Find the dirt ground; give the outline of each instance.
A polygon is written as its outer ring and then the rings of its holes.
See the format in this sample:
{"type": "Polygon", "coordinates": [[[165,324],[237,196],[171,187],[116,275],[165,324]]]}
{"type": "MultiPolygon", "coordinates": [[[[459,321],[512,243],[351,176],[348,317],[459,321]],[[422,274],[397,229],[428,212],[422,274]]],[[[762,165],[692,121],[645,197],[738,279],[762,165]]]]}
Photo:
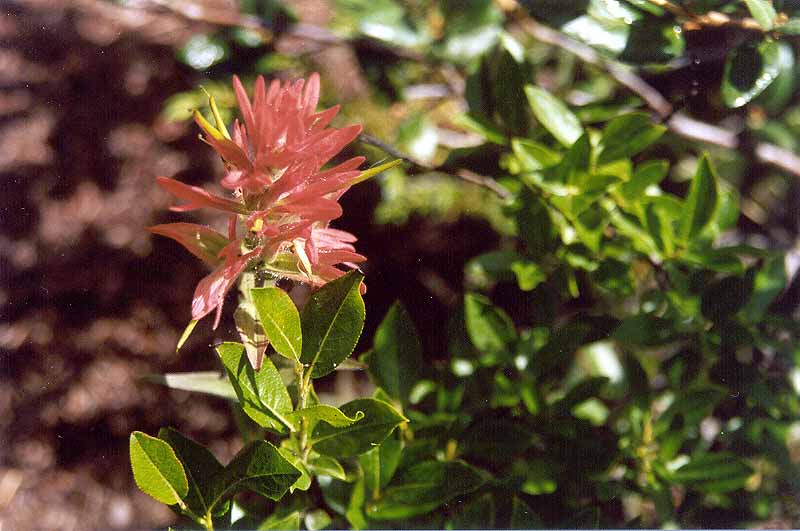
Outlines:
{"type": "MultiPolygon", "coordinates": [[[[167,96],[194,86],[200,75],[175,60],[175,49],[202,26],[141,1],[29,0],[3,3],[0,13],[0,172],[2,176],[0,226],[0,531],[143,528],[164,527],[175,521],[171,511],[135,489],[128,462],[128,434],[135,429],[151,433],[168,424],[209,445],[224,463],[239,447],[226,402],[167,389],[142,381],[145,374],[210,369],[218,367],[207,346],[218,338],[234,338],[231,321],[225,321],[215,333],[203,322],[180,355],[174,349],[179,334],[189,317],[190,298],[196,282],[205,274],[202,264],[170,240],[152,237],[142,227],[170,220],[187,219],[167,212],[171,199],[154,185],[155,175],[176,176],[193,184],[210,183],[219,168],[212,152],[199,142],[191,124],[168,124],[158,117],[167,96]]],[[[370,222],[379,191],[373,184],[351,192],[344,203],[347,215],[338,225],[362,236],[360,251],[370,257],[367,331],[362,341],[369,345],[371,332],[394,298],[400,294],[409,306],[427,306],[427,319],[420,323],[423,336],[434,338],[428,349],[439,350],[437,330],[448,313],[447,301],[429,292],[430,279],[459,278],[464,259],[494,244],[488,227],[456,224],[447,228],[410,226],[399,229],[377,227],[370,222]]],[[[215,222],[199,213],[194,221],[215,222]]]]}

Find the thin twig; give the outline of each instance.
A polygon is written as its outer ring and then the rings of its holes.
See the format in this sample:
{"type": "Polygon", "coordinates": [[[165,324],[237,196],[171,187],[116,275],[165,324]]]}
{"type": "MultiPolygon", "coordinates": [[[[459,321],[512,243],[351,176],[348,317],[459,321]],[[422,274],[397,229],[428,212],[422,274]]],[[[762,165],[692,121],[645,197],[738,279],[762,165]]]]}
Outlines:
{"type": "MultiPolygon", "coordinates": [[[[661,120],[665,120],[670,131],[679,136],[730,149],[737,149],[742,145],[739,134],[714,125],[696,120],[683,113],[672,114],[672,105],[653,87],[629,69],[602,56],[590,47],[574,40],[563,34],[541,24],[526,16],[520,20],[520,27],[537,40],[566,50],[577,56],[585,62],[604,69],[614,79],[640,97],[646,104],[661,120]]],[[[755,150],[755,157],[760,163],[771,165],[794,175],[800,177],[800,157],[790,151],[770,143],[759,143],[755,150]]]]}

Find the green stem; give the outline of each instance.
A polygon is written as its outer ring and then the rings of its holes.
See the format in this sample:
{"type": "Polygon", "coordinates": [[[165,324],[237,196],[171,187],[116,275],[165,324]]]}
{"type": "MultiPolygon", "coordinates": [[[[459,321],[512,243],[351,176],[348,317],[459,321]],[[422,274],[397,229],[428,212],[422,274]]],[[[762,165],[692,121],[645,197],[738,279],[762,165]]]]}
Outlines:
{"type": "MultiPolygon", "coordinates": [[[[310,388],[310,369],[306,375],[302,363],[297,362],[295,366],[295,371],[298,388],[298,409],[305,409],[307,406],[308,396],[310,388]]],[[[310,449],[308,445],[309,420],[305,417],[301,419],[298,437],[298,445],[302,462],[306,462],[310,449]]]]}

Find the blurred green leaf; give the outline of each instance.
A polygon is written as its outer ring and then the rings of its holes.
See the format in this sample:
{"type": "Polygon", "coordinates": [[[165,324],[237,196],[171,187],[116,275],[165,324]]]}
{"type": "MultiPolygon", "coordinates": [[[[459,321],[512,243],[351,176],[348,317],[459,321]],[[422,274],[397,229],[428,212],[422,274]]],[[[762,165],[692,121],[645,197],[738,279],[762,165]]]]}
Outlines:
{"type": "Polygon", "coordinates": [[[493,305],[489,299],[479,294],[469,293],[465,295],[465,317],[466,329],[473,344],[482,352],[495,353],[510,352],[517,337],[516,331],[513,323],[509,316],[501,309],[493,305]]]}
{"type": "Polygon", "coordinates": [[[445,35],[439,49],[440,56],[451,61],[468,64],[487,52],[496,43],[501,31],[503,15],[492,0],[441,0],[442,16],[448,21],[444,28],[445,35]]]}
{"type": "Polygon", "coordinates": [[[147,380],[175,389],[203,393],[230,399],[238,400],[238,398],[234,389],[231,385],[226,376],[217,371],[199,371],[201,372],[177,373],[168,373],[161,375],[148,375],[147,380]]]}
{"type": "Polygon", "coordinates": [[[741,311],[748,322],[755,323],[763,317],[769,306],[784,289],[788,280],[784,263],[784,257],[781,253],[767,259],[756,272],[750,297],[741,311]]]}
{"type": "Polygon", "coordinates": [[[753,17],[764,30],[768,31],[773,29],[777,14],[770,0],[744,0],[749,10],[753,17]]]}
{"type": "Polygon", "coordinates": [[[534,115],[541,125],[549,131],[564,147],[571,147],[583,133],[583,129],[578,119],[568,108],[565,104],[544,89],[530,85],[526,85],[524,90],[534,115]]]}
{"type": "Polygon", "coordinates": [[[378,386],[382,388],[391,396],[404,404],[408,403],[410,391],[417,381],[423,362],[422,347],[414,324],[402,303],[396,301],[389,310],[375,333],[372,353],[368,356],[369,371],[378,386]]]}
{"type": "Polygon", "coordinates": [[[724,102],[727,106],[735,108],[745,105],[765,90],[775,79],[779,74],[781,63],[779,47],[775,41],[765,40],[758,43],[751,41],[744,43],[730,53],[726,61],[721,94],[724,102]]]}
{"type": "Polygon", "coordinates": [[[370,519],[387,520],[402,519],[428,513],[446,503],[478,488],[488,480],[484,473],[462,461],[424,461],[416,464],[404,471],[386,488],[378,499],[367,504],[366,512],[370,519]]]}
{"type": "Polygon", "coordinates": [[[719,453],[705,453],[695,457],[688,463],[669,475],[670,480],[677,482],[697,491],[709,493],[718,493],[731,491],[744,487],[748,479],[753,473],[753,469],[731,453],[723,452],[719,453]]]}
{"type": "Polygon", "coordinates": [[[600,142],[600,153],[598,157],[598,164],[604,164],[616,160],[630,157],[640,152],[661,137],[666,130],[665,126],[653,124],[651,116],[646,113],[630,113],[615,118],[608,123],[603,132],[600,142]]]}

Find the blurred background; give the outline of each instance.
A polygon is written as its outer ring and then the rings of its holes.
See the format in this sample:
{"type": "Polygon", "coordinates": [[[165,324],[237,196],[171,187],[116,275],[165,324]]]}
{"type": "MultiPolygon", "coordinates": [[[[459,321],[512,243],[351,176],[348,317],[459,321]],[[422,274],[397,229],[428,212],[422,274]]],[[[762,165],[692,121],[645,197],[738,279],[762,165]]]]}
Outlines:
{"type": "MultiPolygon", "coordinates": [[[[476,145],[475,133],[450,122],[464,107],[463,98],[449,97],[464,90],[464,73],[440,61],[434,74],[415,64],[417,52],[392,50],[377,34],[365,36],[351,29],[359,1],[338,12],[330,0],[299,0],[283,3],[253,0],[4,0],[0,18],[0,166],[2,181],[0,223],[0,530],[164,528],[176,519],[169,510],[137,490],[130,472],[127,447],[131,430],[153,432],[168,424],[207,444],[224,463],[238,450],[236,429],[226,401],[164,388],[143,380],[147,374],[218,369],[208,345],[237,335],[229,315],[215,332],[205,319],[179,354],[174,347],[190,316],[190,301],[196,282],[206,274],[203,264],[171,240],[152,236],[143,227],[168,221],[191,220],[217,227],[225,221],[214,216],[169,214],[172,199],[154,185],[158,174],[213,188],[222,168],[214,152],[199,141],[188,111],[204,104],[200,83],[225,107],[233,107],[230,75],[296,77],[318,70],[323,78],[323,105],[343,104],[338,124],[363,123],[366,132],[423,161],[443,161],[448,152],[476,145]]],[[[343,199],[345,215],[334,224],[359,236],[358,251],[367,256],[367,322],[362,344],[370,345],[374,328],[397,297],[410,308],[432,364],[447,357],[443,327],[463,291],[464,265],[470,257],[495,248],[511,230],[497,194],[483,186],[432,172],[412,179],[400,171],[356,187],[343,199]]],[[[712,103],[724,57],[706,58],[702,68],[678,64],[665,75],[651,71],[651,83],[695,117],[721,124],[722,129],[750,131],[739,150],[708,145],[726,180],[740,189],[742,216],[738,238],[789,251],[797,246],[800,191],[795,157],[771,165],[755,160],[755,145],[764,139],[796,153],[800,114],[796,104],[796,75],[791,54],[789,87],[767,101],[783,101],[740,114],[712,103]]],[[[537,83],[552,88],[571,86],[566,101],[594,112],[617,112],[621,105],[617,86],[597,69],[578,66],[575,57],[547,43],[536,41],[537,83]]],[[[693,171],[697,159],[681,155],[693,141],[673,138],[666,155],[676,164],[673,177],[681,189],[693,171]]],[[[340,373],[325,389],[344,395],[358,393],[363,380],[358,374],[340,373]]],[[[479,31],[439,57],[485,49],[479,31]]],[[[381,149],[362,143],[349,148],[376,163],[388,157],[381,149]]],[[[413,50],[415,35],[403,33],[401,23],[389,37],[413,50]]],[[[800,290],[795,278],[781,304],[793,309],[800,290]]],[[[506,299],[510,311],[523,312],[532,300],[506,299]]],[[[441,32],[446,21],[432,16],[427,26],[441,32]]],[[[711,41],[687,44],[713,54],[711,41]]],[[[391,18],[391,10],[375,16],[391,18]]]]}

